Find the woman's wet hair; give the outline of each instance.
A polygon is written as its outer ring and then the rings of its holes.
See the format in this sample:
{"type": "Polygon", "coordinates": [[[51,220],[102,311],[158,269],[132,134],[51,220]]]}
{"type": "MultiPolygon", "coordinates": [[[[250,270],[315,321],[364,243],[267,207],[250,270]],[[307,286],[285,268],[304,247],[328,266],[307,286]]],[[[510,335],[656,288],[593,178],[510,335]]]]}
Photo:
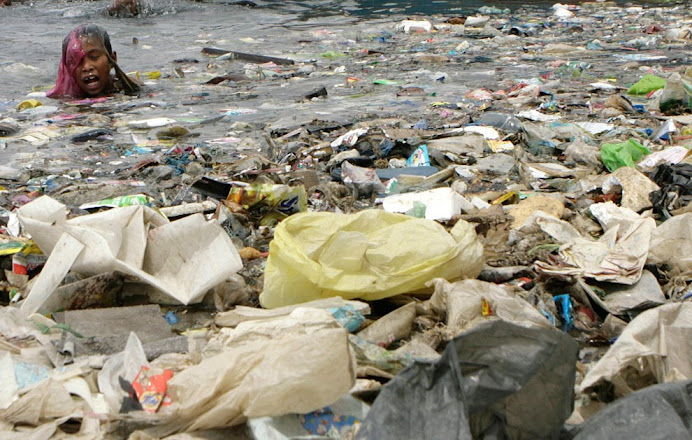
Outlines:
{"type": "Polygon", "coordinates": [[[113,52],[109,35],[105,29],[95,24],[84,24],[76,28],[72,31],[63,39],[62,50],[63,57],[64,55],[65,57],[71,38],[75,37],[79,38],[84,36],[89,37],[96,37],[102,42],[108,56],[111,57],[113,52]]]}

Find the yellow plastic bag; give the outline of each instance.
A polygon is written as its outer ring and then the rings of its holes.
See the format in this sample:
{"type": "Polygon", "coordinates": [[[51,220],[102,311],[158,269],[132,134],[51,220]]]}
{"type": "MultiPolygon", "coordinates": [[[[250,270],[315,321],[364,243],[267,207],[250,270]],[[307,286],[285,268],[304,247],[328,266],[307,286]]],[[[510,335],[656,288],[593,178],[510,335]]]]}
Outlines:
{"type": "Polygon", "coordinates": [[[42,104],[41,102],[34,99],[30,99],[22,101],[18,104],[17,109],[20,111],[41,106],[42,104]]]}
{"type": "Polygon", "coordinates": [[[328,212],[295,214],[278,225],[271,243],[265,274],[264,289],[260,297],[260,304],[267,309],[335,296],[351,299],[377,300],[403,293],[422,290],[429,281],[435,278],[443,278],[451,281],[463,278],[475,278],[481,271],[483,249],[471,224],[461,220],[448,232],[437,222],[372,209],[353,214],[337,214],[328,212]]]}

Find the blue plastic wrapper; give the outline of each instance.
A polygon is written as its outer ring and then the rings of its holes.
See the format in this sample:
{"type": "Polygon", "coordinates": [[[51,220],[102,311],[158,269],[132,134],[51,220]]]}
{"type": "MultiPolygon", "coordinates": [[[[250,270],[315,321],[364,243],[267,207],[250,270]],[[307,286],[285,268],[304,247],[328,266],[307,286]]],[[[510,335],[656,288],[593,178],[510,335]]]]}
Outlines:
{"type": "Polygon", "coordinates": [[[169,325],[173,325],[178,323],[179,321],[178,317],[177,316],[174,311],[168,311],[165,315],[165,319],[169,325]]]}
{"type": "Polygon", "coordinates": [[[381,157],[385,157],[389,154],[396,144],[388,138],[384,138],[380,143],[379,145],[379,149],[381,154],[381,157]]]}
{"type": "MultiPolygon", "coordinates": [[[[426,120],[425,119],[421,119],[415,124],[414,124],[413,128],[417,130],[423,130],[428,129],[428,125],[426,120]]],[[[421,52],[425,52],[427,51],[427,47],[423,47],[421,51],[421,52]]],[[[412,48],[412,51],[415,51],[415,48],[412,48]]]]}
{"type": "Polygon", "coordinates": [[[16,362],[14,366],[15,379],[19,390],[41,383],[49,377],[51,372],[46,366],[27,362],[16,362]]]}
{"type": "MultiPolygon", "coordinates": [[[[340,440],[353,439],[359,429],[369,410],[369,405],[347,394],[331,405],[306,414],[288,414],[276,417],[262,417],[248,419],[247,426],[251,432],[251,436],[241,438],[284,440],[340,440]]],[[[227,438],[237,438],[232,436],[227,438]]]]}
{"type": "Polygon", "coordinates": [[[341,326],[347,329],[351,334],[357,331],[365,320],[364,316],[350,304],[347,304],[338,308],[328,308],[328,310],[341,326]]]}
{"type": "Polygon", "coordinates": [[[354,431],[354,426],[356,427],[361,424],[361,420],[353,416],[334,414],[329,406],[322,409],[306,414],[299,416],[299,420],[304,429],[313,435],[328,436],[332,438],[343,438],[341,434],[346,434],[354,431]]]}
{"type": "Polygon", "coordinates": [[[409,158],[407,159],[406,164],[408,167],[429,166],[431,165],[427,145],[424,144],[415,149],[409,158]]]}
{"type": "Polygon", "coordinates": [[[388,43],[389,41],[387,40],[391,39],[393,35],[389,32],[385,30],[382,30],[380,36],[376,37],[375,36],[375,41],[383,43],[388,43]]]}
{"type": "Polygon", "coordinates": [[[147,154],[155,152],[152,148],[144,146],[135,146],[125,151],[125,156],[132,156],[142,154],[147,154]]]}
{"type": "Polygon", "coordinates": [[[569,331],[574,327],[573,324],[572,314],[573,310],[570,295],[568,294],[564,294],[562,295],[558,295],[554,297],[558,311],[563,322],[563,331],[569,331]]]}

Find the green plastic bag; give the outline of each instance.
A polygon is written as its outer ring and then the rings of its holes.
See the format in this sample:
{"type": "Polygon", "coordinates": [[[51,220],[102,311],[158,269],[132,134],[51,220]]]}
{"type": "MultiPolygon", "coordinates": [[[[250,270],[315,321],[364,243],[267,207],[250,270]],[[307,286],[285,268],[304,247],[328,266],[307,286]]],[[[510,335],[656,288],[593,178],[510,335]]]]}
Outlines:
{"type": "Polygon", "coordinates": [[[646,95],[652,91],[664,88],[666,84],[666,79],[653,75],[646,74],[638,82],[634,84],[628,89],[627,93],[633,95],[646,95]]]}
{"type": "Polygon", "coordinates": [[[652,153],[637,140],[631,139],[629,141],[615,144],[605,144],[601,145],[601,159],[603,163],[610,172],[625,166],[630,167],[635,167],[635,163],[639,161],[642,157],[652,153]]]}
{"type": "Polygon", "coordinates": [[[326,58],[331,60],[345,57],[346,55],[345,53],[336,51],[328,51],[321,54],[322,57],[326,58]]]}
{"type": "Polygon", "coordinates": [[[377,79],[373,81],[373,84],[378,85],[398,85],[403,84],[399,81],[392,80],[386,79],[377,79]]]}
{"type": "Polygon", "coordinates": [[[339,214],[327,212],[299,213],[287,218],[276,227],[265,270],[264,289],[260,296],[260,304],[266,308],[273,308],[337,296],[348,299],[376,300],[404,293],[423,291],[432,279],[441,278],[451,281],[464,278],[474,278],[481,272],[483,248],[471,224],[460,219],[448,233],[440,223],[370,208],[355,214],[339,214]]]}

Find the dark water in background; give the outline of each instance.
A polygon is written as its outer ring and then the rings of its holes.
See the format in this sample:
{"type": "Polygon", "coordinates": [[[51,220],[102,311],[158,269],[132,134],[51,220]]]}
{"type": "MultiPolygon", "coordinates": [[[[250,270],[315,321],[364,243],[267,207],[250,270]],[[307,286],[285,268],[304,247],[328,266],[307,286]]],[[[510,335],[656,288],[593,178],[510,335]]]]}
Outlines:
{"type": "MultiPolygon", "coordinates": [[[[479,8],[485,6],[490,6],[503,9],[507,8],[515,10],[527,4],[527,2],[515,0],[507,1],[477,0],[447,1],[442,0],[438,1],[424,1],[420,0],[398,1],[358,0],[360,9],[354,13],[358,15],[384,14],[392,12],[406,14],[447,14],[451,13],[468,14],[474,13],[479,8]]],[[[545,1],[530,2],[530,6],[539,8],[551,6],[554,2],[545,1]]]]}
{"type": "Polygon", "coordinates": [[[531,2],[516,0],[504,1],[482,0],[436,0],[429,1],[421,0],[396,0],[392,1],[382,0],[357,0],[357,8],[348,12],[358,16],[367,16],[393,14],[471,14],[476,12],[480,7],[487,6],[496,7],[502,9],[508,8],[514,10],[526,5],[537,8],[544,8],[549,7],[556,2],[541,0],[531,2]]]}
{"type": "MultiPolygon", "coordinates": [[[[121,65],[126,71],[147,71],[171,67],[172,59],[187,57],[198,57],[202,46],[215,46],[240,51],[279,55],[295,53],[295,39],[290,39],[291,31],[319,27],[326,30],[347,26],[343,34],[354,33],[349,25],[359,23],[359,32],[366,32],[378,26],[377,20],[396,20],[416,15],[440,14],[450,16],[475,14],[483,5],[518,11],[525,16],[532,10],[549,8],[556,2],[544,0],[527,1],[457,0],[251,0],[253,7],[245,0],[142,0],[147,7],[147,13],[135,18],[116,18],[107,16],[104,12],[112,0],[32,1],[16,1],[12,7],[0,8],[0,102],[21,98],[31,91],[44,89],[54,81],[60,56],[60,45],[63,38],[71,29],[82,23],[91,22],[101,25],[109,31],[121,65]],[[242,43],[243,38],[256,39],[254,43],[242,43]],[[364,20],[373,21],[373,26],[363,25],[364,20]],[[134,46],[132,38],[137,38],[141,44],[134,46]]],[[[618,5],[635,4],[661,5],[661,3],[615,0],[618,5]]]]}
{"type": "MultiPolygon", "coordinates": [[[[556,3],[574,4],[578,5],[580,1],[520,0],[384,0],[326,1],[298,1],[279,2],[287,6],[292,4],[307,8],[302,17],[313,17],[329,15],[342,12],[359,17],[380,17],[393,14],[412,15],[431,15],[435,14],[454,15],[470,15],[476,13],[483,7],[490,7],[515,11],[519,9],[547,9],[556,3]]],[[[669,2],[638,0],[614,0],[609,2],[619,6],[634,5],[649,5],[654,6],[671,5],[676,2],[669,2]]]]}

